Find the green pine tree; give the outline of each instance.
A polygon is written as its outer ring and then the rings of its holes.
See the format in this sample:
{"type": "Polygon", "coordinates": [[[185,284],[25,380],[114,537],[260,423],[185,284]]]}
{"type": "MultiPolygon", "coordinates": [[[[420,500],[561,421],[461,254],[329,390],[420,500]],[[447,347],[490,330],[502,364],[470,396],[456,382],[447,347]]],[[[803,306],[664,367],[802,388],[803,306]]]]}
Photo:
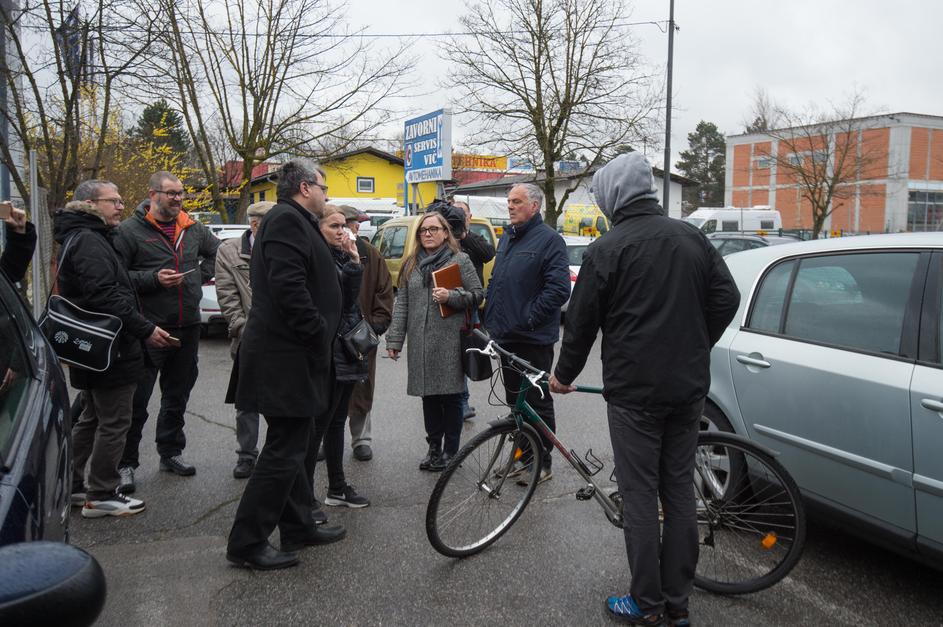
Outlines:
{"type": "Polygon", "coordinates": [[[675,167],[686,176],[699,182],[699,185],[686,187],[682,198],[693,206],[721,206],[724,200],[725,159],[726,145],[724,136],[717,128],[715,124],[701,120],[694,131],[688,134],[689,149],[680,153],[680,158],[675,167]]]}
{"type": "Polygon", "coordinates": [[[160,146],[166,145],[175,153],[186,153],[190,147],[190,140],[181,116],[177,111],[172,108],[166,100],[161,99],[145,108],[141,114],[133,131],[134,138],[144,142],[151,142],[155,145],[160,146]]]}

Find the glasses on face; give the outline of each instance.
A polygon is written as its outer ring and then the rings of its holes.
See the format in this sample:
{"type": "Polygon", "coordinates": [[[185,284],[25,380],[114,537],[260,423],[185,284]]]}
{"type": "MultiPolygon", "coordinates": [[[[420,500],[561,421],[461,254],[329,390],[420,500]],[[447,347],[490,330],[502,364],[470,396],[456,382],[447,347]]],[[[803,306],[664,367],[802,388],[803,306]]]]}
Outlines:
{"type": "Polygon", "coordinates": [[[428,227],[423,227],[418,230],[419,235],[425,235],[427,234],[433,236],[437,234],[444,229],[438,226],[432,226],[428,227]]]}
{"type": "Polygon", "coordinates": [[[182,198],[184,195],[184,190],[152,190],[156,193],[166,194],[169,198],[182,198]]]}
{"type": "Polygon", "coordinates": [[[116,206],[124,206],[123,199],[119,197],[120,198],[93,198],[92,201],[97,202],[109,202],[116,206]]]}
{"type": "Polygon", "coordinates": [[[311,181],[306,183],[310,186],[315,186],[321,189],[324,194],[328,194],[328,186],[320,184],[319,184],[315,181],[311,181]]]}

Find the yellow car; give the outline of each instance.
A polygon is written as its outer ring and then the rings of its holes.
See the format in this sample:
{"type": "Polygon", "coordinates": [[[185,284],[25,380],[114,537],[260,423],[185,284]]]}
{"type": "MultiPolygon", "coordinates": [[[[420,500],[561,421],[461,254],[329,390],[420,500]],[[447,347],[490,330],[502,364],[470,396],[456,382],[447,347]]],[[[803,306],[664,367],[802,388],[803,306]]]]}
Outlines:
{"type": "MultiPolygon", "coordinates": [[[[416,233],[419,216],[407,216],[391,219],[379,226],[371,241],[383,257],[392,276],[394,286],[398,286],[399,272],[403,262],[413,250],[416,243],[416,233]]],[[[487,219],[472,217],[470,231],[482,236],[496,248],[497,244],[497,239],[494,228],[487,219]]],[[[486,288],[490,279],[494,260],[483,265],[484,287],[486,288]]]]}

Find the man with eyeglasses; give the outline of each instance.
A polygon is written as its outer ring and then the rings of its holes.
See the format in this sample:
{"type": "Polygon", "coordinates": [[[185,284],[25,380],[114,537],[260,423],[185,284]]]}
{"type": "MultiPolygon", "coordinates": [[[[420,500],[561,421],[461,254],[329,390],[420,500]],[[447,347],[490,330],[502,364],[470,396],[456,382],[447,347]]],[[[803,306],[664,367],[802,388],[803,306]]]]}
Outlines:
{"type": "Polygon", "coordinates": [[[125,435],[131,424],[133,394],[144,371],[143,342],[156,349],[168,346],[169,333],[142,315],[132,282],[113,246],[113,230],[118,225],[123,204],[116,185],[104,180],[89,180],[78,184],[71,201],[54,217],[54,237],[62,247],[57,278],[60,294],[81,308],[118,317],[123,322],[115,358],[106,372],[95,372],[77,367],[69,368],[72,386],[84,392],[83,408],[72,429],[73,455],[72,505],[82,507],[82,517],[95,518],[111,516],[124,517],[144,511],[145,502],[118,493],[119,480],[118,465],[125,443],[125,435]],[[84,481],[88,464],[88,482],[84,481]]]}
{"type": "Polygon", "coordinates": [[[150,361],[134,395],[132,419],[119,469],[121,479],[119,490],[126,495],[135,491],[134,471],[139,465],[139,446],[144,425],[148,417],[147,407],[156,381],[160,378],[161,401],[156,428],[156,441],[161,470],[181,476],[193,476],[197,470],[181,457],[187,442],[184,433],[184,415],[192,388],[196,381],[200,330],[199,304],[202,297],[202,284],[213,278],[218,241],[205,225],[190,218],[182,209],[185,192],[182,182],[170,172],[160,171],[150,176],[148,198],[139,205],[132,216],[118,227],[115,245],[123,258],[132,281],[140,297],[146,317],[171,333],[171,346],[148,349],[150,361]]]}

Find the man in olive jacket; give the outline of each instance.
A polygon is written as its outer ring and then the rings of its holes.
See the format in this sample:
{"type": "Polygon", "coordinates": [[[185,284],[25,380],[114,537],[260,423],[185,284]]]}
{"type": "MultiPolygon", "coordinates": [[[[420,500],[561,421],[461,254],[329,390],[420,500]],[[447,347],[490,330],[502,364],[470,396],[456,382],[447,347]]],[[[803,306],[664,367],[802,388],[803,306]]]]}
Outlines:
{"type": "Polygon", "coordinates": [[[266,215],[258,231],[250,264],[252,303],[239,350],[236,409],[262,413],[268,426],[267,438],[238,507],[227,545],[227,559],[238,566],[262,570],[284,568],[298,564],[297,551],[307,546],[338,541],[346,534],[343,527],[316,526],[312,517],[312,478],[306,473],[307,456],[316,454],[318,442],[313,441],[314,416],[323,414],[329,409],[334,381],[332,346],[341,318],[341,290],[332,255],[318,227],[317,217],[324,209],[327,190],[323,173],[308,159],[295,159],[285,164],[278,172],[277,203],[266,215]],[[281,550],[276,550],[267,540],[277,526],[280,532],[281,550]]]}
{"type": "Polygon", "coordinates": [[[619,156],[595,173],[592,184],[598,205],[614,225],[612,229],[588,247],[571,297],[559,359],[549,387],[557,394],[573,391],[572,382],[582,370],[598,332],[602,328],[603,381],[616,474],[625,517],[624,532],[631,575],[629,595],[609,597],[606,607],[617,618],[633,624],[662,624],[666,613],[671,624],[687,624],[688,606],[698,555],[698,535],[695,496],[691,484],[701,412],[710,383],[710,351],[738,310],[740,294],[722,258],[701,231],[686,223],[666,216],[658,201],[651,165],[641,154],[633,152],[619,156]]]}
{"type": "Polygon", "coordinates": [[[151,176],[147,201],[141,203],[133,215],[118,226],[115,247],[123,258],[142,305],[145,317],[169,332],[176,345],[148,349],[149,364],[134,396],[132,419],[119,469],[121,476],[120,490],[126,494],[135,491],[134,470],[139,464],[139,445],[148,415],[147,408],[156,380],[160,374],[161,401],[157,421],[155,438],[160,459],[160,470],[183,476],[195,475],[195,468],[180,457],[185,447],[184,416],[191,391],[196,381],[200,330],[199,304],[202,297],[202,284],[213,278],[218,240],[202,223],[193,220],[181,209],[185,192],[180,180],[172,173],[160,171],[151,176]]]}
{"type": "MultiPolygon", "coordinates": [[[[275,203],[262,201],[251,204],[247,209],[248,228],[241,237],[226,239],[219,247],[216,260],[216,282],[215,287],[220,310],[228,325],[228,332],[231,339],[231,357],[235,359],[244,327],[251,307],[252,293],[250,285],[250,259],[255,238],[262,219],[275,203]]],[[[257,412],[236,410],[237,464],[233,471],[234,478],[243,479],[249,477],[258,455],[257,447],[259,426],[259,416],[257,412]]],[[[233,402],[228,397],[226,402],[233,402]]]]}

